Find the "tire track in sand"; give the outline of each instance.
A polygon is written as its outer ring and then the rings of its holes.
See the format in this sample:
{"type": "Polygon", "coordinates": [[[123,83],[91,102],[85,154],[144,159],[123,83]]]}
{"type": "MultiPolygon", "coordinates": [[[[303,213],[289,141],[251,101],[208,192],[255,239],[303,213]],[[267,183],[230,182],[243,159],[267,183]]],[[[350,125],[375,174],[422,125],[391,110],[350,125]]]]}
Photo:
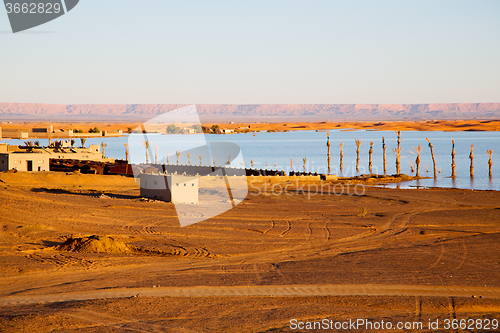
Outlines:
{"type": "Polygon", "coordinates": [[[136,297],[220,297],[235,296],[239,297],[260,296],[378,296],[396,297],[400,296],[429,297],[450,297],[450,312],[454,312],[453,297],[465,297],[469,298],[473,295],[480,295],[484,298],[500,299],[500,288],[486,287],[446,286],[391,285],[365,284],[362,285],[275,285],[253,286],[211,286],[177,287],[135,288],[114,289],[42,295],[10,296],[0,298],[0,306],[14,306],[34,304],[117,298],[136,297]]]}

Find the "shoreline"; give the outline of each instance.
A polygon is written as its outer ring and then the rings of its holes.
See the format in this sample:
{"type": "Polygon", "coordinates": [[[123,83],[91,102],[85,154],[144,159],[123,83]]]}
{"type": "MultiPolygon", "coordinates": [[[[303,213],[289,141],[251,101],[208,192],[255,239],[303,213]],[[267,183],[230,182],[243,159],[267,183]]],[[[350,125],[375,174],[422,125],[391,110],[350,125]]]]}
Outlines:
{"type": "MultiPolygon", "coordinates": [[[[276,122],[270,123],[266,122],[256,123],[245,122],[239,123],[215,122],[203,123],[202,126],[209,128],[216,124],[222,129],[234,130],[235,133],[254,132],[276,132],[291,131],[314,130],[318,131],[341,130],[347,131],[354,130],[389,131],[444,131],[448,132],[455,131],[500,131],[500,120],[442,120],[408,121],[372,121],[328,122],[276,122]]],[[[62,133],[61,130],[67,133],[67,130],[81,130],[84,134],[80,133],[74,137],[82,137],[87,133],[89,129],[97,127],[102,131],[106,131],[109,133],[122,130],[125,135],[130,130],[138,127],[143,123],[137,122],[126,122],[125,123],[100,121],[86,122],[9,122],[5,121],[0,123],[0,128],[5,129],[13,129],[30,130],[34,127],[47,127],[52,125],[55,131],[62,133]]],[[[162,133],[165,132],[167,124],[159,124],[155,126],[149,126],[151,130],[162,133]]],[[[180,123],[179,128],[184,126],[180,123]]]]}

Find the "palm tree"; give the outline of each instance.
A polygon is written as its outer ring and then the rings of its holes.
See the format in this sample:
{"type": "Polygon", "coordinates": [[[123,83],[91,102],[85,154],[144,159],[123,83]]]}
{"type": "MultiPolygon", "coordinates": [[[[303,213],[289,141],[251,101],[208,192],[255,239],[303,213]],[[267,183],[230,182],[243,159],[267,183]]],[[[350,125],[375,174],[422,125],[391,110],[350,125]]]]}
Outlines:
{"type": "Polygon", "coordinates": [[[227,165],[231,165],[231,155],[229,155],[228,160],[226,163],[227,165]]]}
{"type": "Polygon", "coordinates": [[[356,171],[359,172],[359,162],[360,158],[359,160],[360,147],[362,143],[360,139],[355,139],[356,147],[357,158],[356,161],[356,171]]]}
{"type": "Polygon", "coordinates": [[[254,160],[252,159],[250,160],[251,164],[252,169],[254,166],[254,160]]]}
{"type": "Polygon", "coordinates": [[[191,163],[190,159],[191,157],[191,153],[190,152],[186,152],[186,154],[188,158],[188,162],[189,166],[191,163]]]}
{"type": "Polygon", "coordinates": [[[102,150],[102,154],[104,158],[105,155],[105,148],[107,147],[107,143],[103,142],[101,144],[102,150]]]}
{"type": "Polygon", "coordinates": [[[200,162],[200,166],[202,166],[202,159],[203,157],[200,153],[199,158],[200,162]]]}
{"type": "Polygon", "coordinates": [[[75,144],[75,140],[73,139],[72,138],[70,142],[71,144],[72,149],[73,148],[75,144]]]}
{"type": "Polygon", "coordinates": [[[294,160],[292,157],[290,160],[290,165],[292,171],[293,169],[294,160]]]}
{"type": "Polygon", "coordinates": [[[81,148],[84,148],[85,146],[86,138],[80,138],[81,144],[81,148]]]}
{"type": "Polygon", "coordinates": [[[149,148],[150,144],[149,140],[147,140],[143,142],[143,144],[146,149],[146,164],[149,164],[149,148]]]}
{"type": "Polygon", "coordinates": [[[304,171],[306,171],[306,167],[307,159],[305,156],[303,159],[303,165],[304,171]]]}
{"type": "Polygon", "coordinates": [[[155,154],[155,164],[158,164],[158,146],[154,146],[155,154]]]}
{"type": "Polygon", "coordinates": [[[179,164],[179,161],[180,157],[182,154],[180,150],[177,150],[176,152],[177,164],[179,164]]]}

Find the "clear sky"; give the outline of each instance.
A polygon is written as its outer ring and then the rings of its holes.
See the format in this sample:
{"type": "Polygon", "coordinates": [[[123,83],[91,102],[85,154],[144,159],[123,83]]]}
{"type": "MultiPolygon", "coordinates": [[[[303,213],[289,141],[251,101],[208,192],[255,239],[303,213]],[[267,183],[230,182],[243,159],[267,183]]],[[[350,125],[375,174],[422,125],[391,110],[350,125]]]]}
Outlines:
{"type": "Polygon", "coordinates": [[[399,103],[500,102],[500,1],[414,0],[375,1],[293,0],[176,0],[82,0],[72,11],[58,19],[23,33],[11,34],[6,11],[0,8],[0,102],[27,102],[77,104],[84,103],[184,103],[188,104],[333,103],[399,103]]]}

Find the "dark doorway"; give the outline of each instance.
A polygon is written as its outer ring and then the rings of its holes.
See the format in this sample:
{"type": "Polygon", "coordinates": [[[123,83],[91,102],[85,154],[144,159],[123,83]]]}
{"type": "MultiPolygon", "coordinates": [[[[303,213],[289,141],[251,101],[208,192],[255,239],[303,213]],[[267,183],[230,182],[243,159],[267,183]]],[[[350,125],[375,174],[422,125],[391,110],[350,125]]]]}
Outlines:
{"type": "Polygon", "coordinates": [[[29,160],[27,162],[27,171],[33,171],[33,161],[29,160]]]}

